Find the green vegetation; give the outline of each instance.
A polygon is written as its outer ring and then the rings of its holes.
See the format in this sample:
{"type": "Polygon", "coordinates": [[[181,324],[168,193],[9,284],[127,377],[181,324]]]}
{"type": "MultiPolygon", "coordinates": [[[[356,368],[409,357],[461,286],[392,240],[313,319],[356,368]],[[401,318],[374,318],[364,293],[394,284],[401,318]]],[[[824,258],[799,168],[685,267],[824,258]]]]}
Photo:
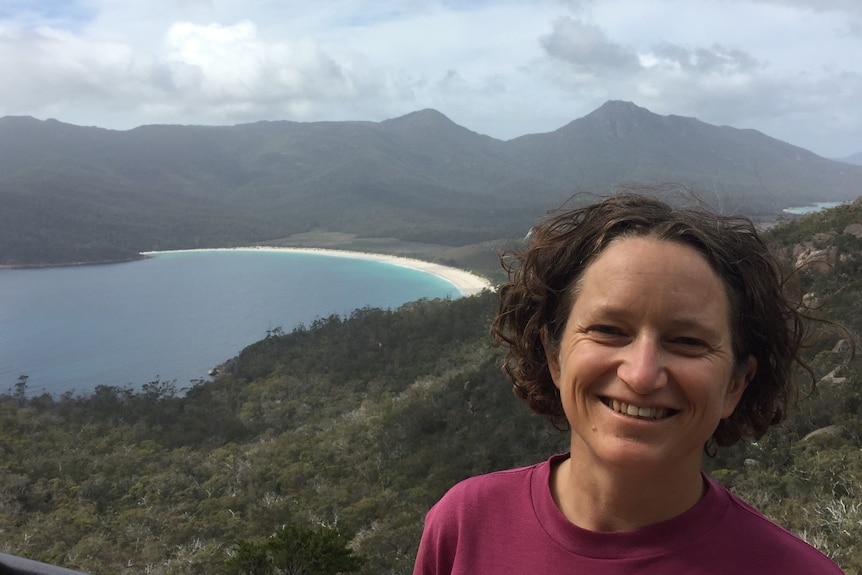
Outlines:
{"type": "Polygon", "coordinates": [[[292,525],[283,527],[267,539],[259,542],[242,540],[237,543],[225,565],[228,575],[271,575],[278,572],[287,575],[333,575],[358,571],[363,563],[362,558],[355,556],[353,550],[349,548],[343,535],[335,528],[322,526],[315,528],[292,525]]]}
{"type": "MultiPolygon", "coordinates": [[[[102,575],[118,573],[143,574],[291,573],[289,561],[311,561],[295,549],[316,547],[329,563],[302,566],[307,572],[410,573],[426,509],[453,483],[470,475],[531,463],[565,449],[565,437],[515,399],[497,366],[499,355],[486,332],[497,301],[493,293],[452,301],[418,301],[395,311],[361,309],[346,317],[331,316],[284,334],[276,330],[238,355],[234,372],[178,390],[174,382],[152,381],[140,390],[101,386],[91,396],[28,397],[26,377],[8,383],[8,393],[0,397],[0,551],[102,575]]],[[[760,441],[722,450],[706,463],[714,476],[760,509],[835,558],[848,574],[862,574],[862,569],[862,397],[860,359],[851,359],[840,332],[820,329],[807,353],[820,381],[812,393],[807,389],[794,416],[760,441]]],[[[832,253],[833,262],[822,269],[812,265],[797,274],[806,301],[819,304],[816,313],[843,322],[852,333],[859,333],[862,292],[858,283],[862,244],[845,230],[850,223],[862,223],[862,205],[856,204],[775,227],[776,249],[795,262],[805,241],[832,253]]]]}

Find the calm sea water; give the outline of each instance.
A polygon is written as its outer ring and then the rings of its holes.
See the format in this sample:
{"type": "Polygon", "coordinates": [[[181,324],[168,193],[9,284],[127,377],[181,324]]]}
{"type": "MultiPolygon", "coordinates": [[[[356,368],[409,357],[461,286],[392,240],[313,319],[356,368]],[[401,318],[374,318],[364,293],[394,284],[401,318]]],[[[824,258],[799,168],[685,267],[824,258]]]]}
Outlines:
{"type": "Polygon", "coordinates": [[[783,212],[796,215],[803,215],[839,206],[846,202],[818,202],[812,205],[784,208],[783,212]]]}
{"type": "Polygon", "coordinates": [[[286,331],[334,313],[344,315],[364,306],[391,308],[420,298],[459,297],[459,293],[451,283],[427,273],[372,261],[308,254],[251,251],[171,252],[145,260],[111,265],[34,269],[0,270],[0,393],[10,390],[21,375],[28,375],[28,394],[88,393],[98,385],[131,385],[135,387],[158,378],[177,381],[178,388],[187,387],[191,380],[205,378],[210,368],[237,354],[244,346],[266,337],[267,330],[281,328],[286,331]]]}

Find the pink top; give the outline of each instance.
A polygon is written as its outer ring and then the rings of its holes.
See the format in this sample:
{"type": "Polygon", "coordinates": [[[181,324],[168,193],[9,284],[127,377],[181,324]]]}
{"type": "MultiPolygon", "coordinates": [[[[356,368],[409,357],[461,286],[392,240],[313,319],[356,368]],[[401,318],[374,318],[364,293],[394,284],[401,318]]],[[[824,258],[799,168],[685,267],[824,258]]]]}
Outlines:
{"type": "Polygon", "coordinates": [[[469,575],[580,574],[600,575],[661,574],[709,574],[748,573],[786,575],[841,574],[841,570],[821,553],[792,534],[767,520],[758,512],[705,475],[706,494],[693,508],[670,520],[628,532],[594,532],[578,527],[567,520],[553,501],[550,490],[550,472],[553,465],[567,458],[567,453],[532,466],[473,477],[454,486],[428,513],[413,575],[469,575]]]}

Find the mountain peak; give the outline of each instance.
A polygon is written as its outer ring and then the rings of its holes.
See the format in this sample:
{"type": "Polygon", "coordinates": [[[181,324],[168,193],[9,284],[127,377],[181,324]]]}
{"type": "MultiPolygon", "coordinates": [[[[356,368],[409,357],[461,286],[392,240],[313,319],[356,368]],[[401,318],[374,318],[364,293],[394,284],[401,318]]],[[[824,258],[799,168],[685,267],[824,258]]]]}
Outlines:
{"type": "Polygon", "coordinates": [[[402,116],[384,121],[383,124],[397,124],[415,126],[419,127],[446,124],[456,125],[449,118],[435,109],[427,108],[421,110],[412,112],[402,116]]]}
{"type": "Polygon", "coordinates": [[[634,132],[655,127],[656,122],[664,118],[650,111],[631,102],[616,100],[609,100],[601,106],[585,116],[569,123],[556,131],[559,136],[568,137],[572,134],[587,131],[611,140],[625,139],[634,132]]]}
{"type": "Polygon", "coordinates": [[[7,116],[0,117],[0,125],[7,126],[34,126],[43,124],[44,122],[31,116],[23,116],[9,115],[7,116]]]}
{"type": "Polygon", "coordinates": [[[643,117],[654,117],[657,115],[652,112],[631,102],[616,100],[610,100],[586,116],[585,118],[593,117],[605,120],[619,120],[628,121],[634,118],[643,117]]]}
{"type": "Polygon", "coordinates": [[[388,132],[400,134],[402,137],[426,139],[430,136],[450,141],[472,141],[477,138],[492,140],[487,136],[483,136],[455,123],[444,114],[434,109],[427,108],[407,114],[403,116],[383,121],[380,125],[388,132]]]}
{"type": "Polygon", "coordinates": [[[646,113],[653,114],[645,108],[639,106],[632,102],[620,100],[608,100],[592,113],[646,113]]]}

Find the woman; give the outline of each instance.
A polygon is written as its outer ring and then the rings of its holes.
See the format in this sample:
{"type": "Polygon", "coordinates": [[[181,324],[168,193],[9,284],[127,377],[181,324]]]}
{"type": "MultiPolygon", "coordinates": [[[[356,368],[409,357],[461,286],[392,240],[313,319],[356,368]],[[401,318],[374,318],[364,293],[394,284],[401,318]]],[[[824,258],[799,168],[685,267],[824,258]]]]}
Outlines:
{"type": "Polygon", "coordinates": [[[570,430],[570,452],[533,466],[471,478],[455,486],[429,511],[413,574],[544,574],[717,573],[838,574],[841,570],[821,553],[771,522],[702,473],[702,456],[708,443],[729,446],[743,438],[758,438],[771,426],[782,420],[794,391],[790,374],[803,336],[801,318],[783,295],[778,270],[750,221],[679,209],[647,197],[624,194],[551,217],[532,231],[526,251],[516,257],[508,282],[500,288],[500,307],[491,331],[506,350],[504,365],[516,392],[534,410],[570,430]]]}

